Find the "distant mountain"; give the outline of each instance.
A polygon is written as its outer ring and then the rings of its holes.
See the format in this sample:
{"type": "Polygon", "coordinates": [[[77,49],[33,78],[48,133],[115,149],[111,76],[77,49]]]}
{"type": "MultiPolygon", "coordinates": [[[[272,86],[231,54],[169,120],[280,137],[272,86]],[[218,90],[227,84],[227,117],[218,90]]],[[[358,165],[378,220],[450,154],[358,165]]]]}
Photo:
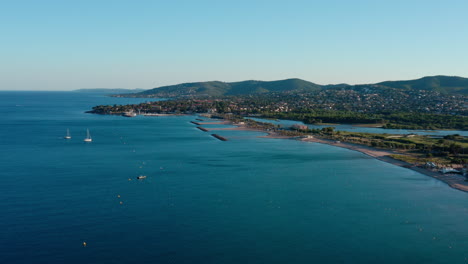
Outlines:
{"type": "Polygon", "coordinates": [[[271,81],[255,81],[253,80],[229,83],[216,81],[206,82],[186,83],[175,85],[159,87],[136,94],[136,96],[204,96],[240,95],[275,92],[296,91],[313,91],[322,89],[322,86],[306,81],[299,79],[285,79],[287,80],[271,81]]]}
{"type": "Polygon", "coordinates": [[[378,83],[376,84],[388,87],[393,88],[409,90],[424,90],[435,91],[440,92],[446,94],[461,94],[468,95],[468,78],[464,78],[455,76],[430,76],[414,80],[400,81],[389,81],[378,83]]]}
{"type": "Polygon", "coordinates": [[[326,89],[349,89],[356,90],[365,89],[371,86],[378,86],[382,89],[417,90],[424,90],[435,91],[447,94],[457,94],[468,95],[468,78],[445,76],[432,76],[415,80],[399,81],[388,81],[375,84],[353,85],[344,84],[326,85],[321,85],[299,79],[290,79],[274,81],[259,81],[251,80],[231,83],[216,81],[204,82],[184,83],[175,85],[165,86],[148,90],[138,93],[121,95],[123,96],[140,97],[169,97],[192,96],[216,96],[237,95],[258,94],[274,92],[303,92],[318,91],[326,89]]]}
{"type": "Polygon", "coordinates": [[[146,90],[144,89],[140,89],[138,88],[134,89],[114,88],[85,88],[81,89],[73,90],[73,92],[85,92],[104,93],[112,94],[127,93],[138,93],[146,90]]]}

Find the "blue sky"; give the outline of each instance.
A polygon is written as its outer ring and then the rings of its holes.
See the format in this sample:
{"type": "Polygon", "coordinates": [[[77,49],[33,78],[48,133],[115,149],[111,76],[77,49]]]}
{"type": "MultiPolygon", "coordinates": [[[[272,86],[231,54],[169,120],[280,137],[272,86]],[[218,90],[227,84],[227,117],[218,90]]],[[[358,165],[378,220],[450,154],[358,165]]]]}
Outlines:
{"type": "Polygon", "coordinates": [[[283,1],[221,1],[142,1],[85,1],[4,1],[0,1],[0,90],[69,90],[81,88],[150,88],[184,82],[207,81],[275,80],[289,78],[299,78],[321,84],[342,83],[370,83],[388,80],[413,79],[429,75],[456,75],[468,78],[468,1],[371,0],[283,1]]]}

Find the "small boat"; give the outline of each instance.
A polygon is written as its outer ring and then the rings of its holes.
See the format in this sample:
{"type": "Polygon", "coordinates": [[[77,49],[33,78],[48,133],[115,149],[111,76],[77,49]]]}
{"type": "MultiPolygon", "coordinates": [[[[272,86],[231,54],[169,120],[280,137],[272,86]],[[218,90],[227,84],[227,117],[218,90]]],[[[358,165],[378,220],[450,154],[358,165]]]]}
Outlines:
{"type": "Polygon", "coordinates": [[[123,116],[128,117],[135,117],[138,115],[136,113],[132,112],[126,112],[122,114],[123,116]]]}
{"type": "Polygon", "coordinates": [[[89,132],[89,129],[87,129],[87,135],[85,139],[84,138],[84,142],[92,142],[92,139],[89,132]]]}
{"type": "Polygon", "coordinates": [[[67,133],[65,137],[64,135],[64,139],[71,139],[71,135],[70,134],[69,129],[67,129],[67,133]]]}
{"type": "Polygon", "coordinates": [[[141,175],[136,178],[138,179],[145,179],[148,177],[144,175],[141,175]]]}

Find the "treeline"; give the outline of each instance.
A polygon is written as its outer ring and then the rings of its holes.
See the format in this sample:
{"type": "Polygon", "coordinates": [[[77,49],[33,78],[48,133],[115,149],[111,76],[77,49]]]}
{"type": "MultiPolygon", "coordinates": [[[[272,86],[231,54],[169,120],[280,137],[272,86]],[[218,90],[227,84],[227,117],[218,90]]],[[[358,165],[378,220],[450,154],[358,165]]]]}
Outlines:
{"type": "Polygon", "coordinates": [[[402,129],[451,129],[468,130],[468,118],[463,116],[414,113],[399,113],[377,114],[373,114],[345,111],[331,111],[311,111],[306,113],[286,112],[263,112],[261,117],[280,119],[284,119],[301,121],[307,124],[334,123],[359,124],[359,123],[370,124],[383,124],[383,128],[402,129]]]}
{"type": "Polygon", "coordinates": [[[405,129],[455,129],[464,130],[468,129],[468,118],[464,116],[448,115],[427,114],[419,113],[392,113],[385,116],[386,122],[384,128],[405,129]]]}
{"type": "Polygon", "coordinates": [[[468,142],[468,138],[457,135],[449,135],[439,139],[426,136],[405,137],[407,136],[395,137],[385,134],[363,133],[340,131],[335,131],[333,127],[326,127],[321,129],[311,129],[301,130],[300,132],[307,134],[308,133],[316,134],[329,139],[339,141],[353,143],[386,149],[396,149],[410,152],[406,153],[418,153],[422,155],[426,158],[430,158],[435,157],[444,159],[450,163],[461,164],[468,164],[468,147],[465,146],[468,142]]]}
{"type": "Polygon", "coordinates": [[[311,111],[298,113],[296,112],[263,112],[261,116],[268,118],[282,119],[286,119],[300,121],[304,122],[306,124],[333,123],[347,123],[351,124],[362,123],[381,123],[384,121],[378,116],[373,114],[369,114],[347,111],[323,111],[311,111]]]}

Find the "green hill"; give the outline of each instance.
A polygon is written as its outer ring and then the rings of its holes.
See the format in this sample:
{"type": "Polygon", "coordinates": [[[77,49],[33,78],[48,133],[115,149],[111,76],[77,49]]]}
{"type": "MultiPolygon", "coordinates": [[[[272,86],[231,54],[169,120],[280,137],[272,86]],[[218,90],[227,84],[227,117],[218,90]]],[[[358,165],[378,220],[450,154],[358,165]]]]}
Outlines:
{"type": "Polygon", "coordinates": [[[136,94],[136,95],[157,96],[172,96],[195,95],[199,95],[220,96],[225,94],[230,88],[230,84],[217,81],[213,81],[209,82],[205,82],[185,83],[176,85],[166,86],[161,87],[152,89],[136,94]]]}
{"type": "Polygon", "coordinates": [[[298,91],[309,91],[318,90],[322,89],[322,86],[306,81],[299,79],[285,79],[287,80],[271,81],[246,81],[240,82],[230,83],[232,89],[228,91],[227,95],[248,94],[256,93],[275,92],[298,91]]]}
{"type": "Polygon", "coordinates": [[[216,81],[206,82],[186,83],[175,85],[159,87],[136,94],[136,95],[149,96],[211,96],[234,95],[239,95],[274,92],[297,91],[310,91],[322,89],[322,86],[299,79],[285,79],[287,80],[271,81],[256,81],[252,80],[239,82],[228,83],[216,81]]]}
{"type": "Polygon", "coordinates": [[[259,81],[251,80],[231,83],[216,81],[204,82],[184,83],[175,85],[165,86],[148,90],[138,93],[124,95],[124,96],[143,97],[169,97],[192,96],[216,96],[235,95],[258,94],[274,92],[302,92],[319,91],[325,89],[345,89],[358,90],[370,86],[378,85],[383,89],[391,88],[409,91],[410,90],[422,90],[435,91],[447,94],[457,94],[468,95],[468,78],[445,76],[430,76],[415,80],[399,81],[388,81],[375,84],[357,85],[340,84],[332,85],[320,85],[300,79],[290,79],[274,81],[259,81]]]}
{"type": "Polygon", "coordinates": [[[447,94],[461,94],[468,95],[468,78],[465,78],[453,76],[431,76],[414,80],[400,81],[389,81],[378,83],[380,85],[393,88],[409,90],[425,90],[436,91],[447,94]]]}

